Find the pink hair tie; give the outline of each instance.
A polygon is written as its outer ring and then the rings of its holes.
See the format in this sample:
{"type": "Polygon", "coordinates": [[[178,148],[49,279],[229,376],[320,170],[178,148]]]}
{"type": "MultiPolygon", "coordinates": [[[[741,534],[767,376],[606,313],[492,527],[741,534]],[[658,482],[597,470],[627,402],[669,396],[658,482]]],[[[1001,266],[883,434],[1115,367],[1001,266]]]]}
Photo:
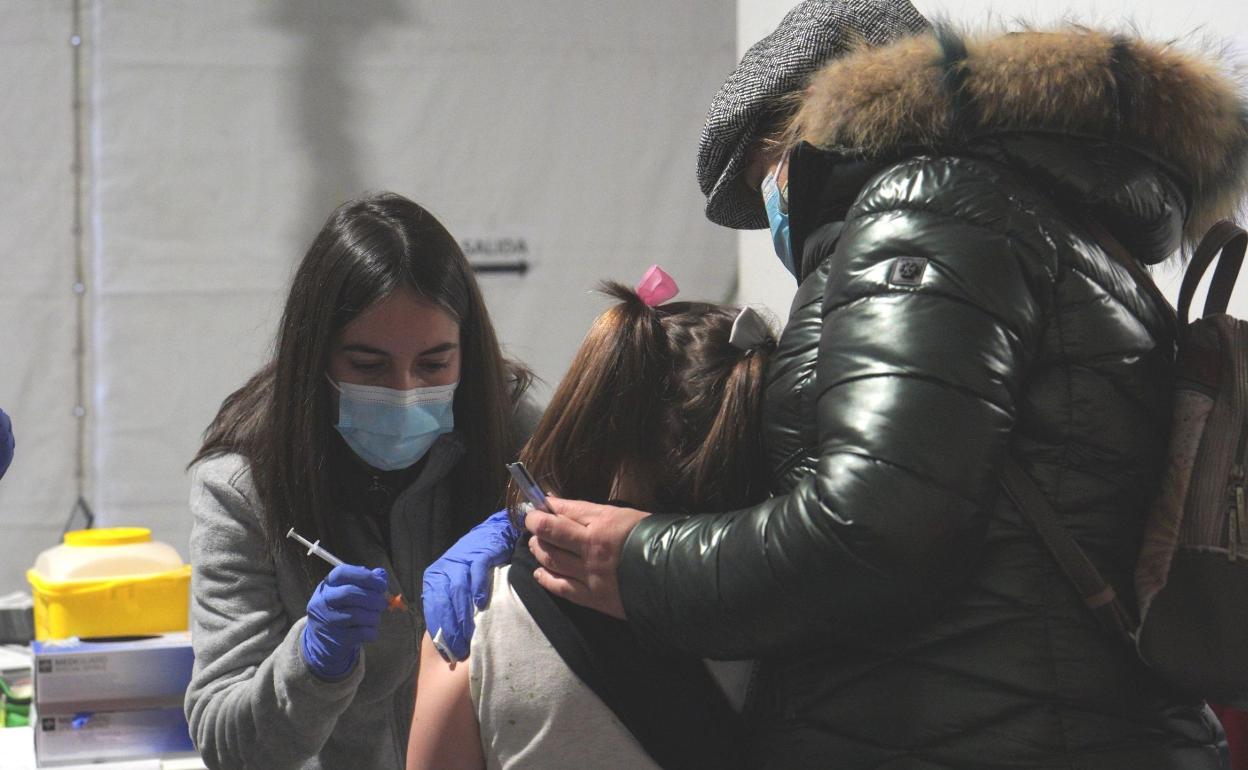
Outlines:
{"type": "Polygon", "coordinates": [[[664,303],[678,295],[679,289],[674,279],[657,265],[652,265],[646,272],[636,287],[635,291],[640,298],[647,306],[654,307],[664,303]]]}

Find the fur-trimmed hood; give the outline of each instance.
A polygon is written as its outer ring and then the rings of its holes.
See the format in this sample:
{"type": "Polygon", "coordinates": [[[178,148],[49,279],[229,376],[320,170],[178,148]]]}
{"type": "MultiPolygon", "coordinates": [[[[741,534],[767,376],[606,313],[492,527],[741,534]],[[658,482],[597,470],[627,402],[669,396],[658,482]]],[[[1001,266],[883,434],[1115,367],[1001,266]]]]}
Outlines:
{"type": "Polygon", "coordinates": [[[863,49],[828,63],[813,75],[786,131],[786,141],[880,158],[908,147],[955,149],[974,137],[1013,132],[1043,132],[1120,142],[1156,160],[1189,192],[1190,210],[1185,230],[1189,238],[1196,237],[1214,221],[1233,214],[1248,189],[1248,106],[1236,83],[1208,59],[1170,46],[1083,28],[1023,32],[976,37],[944,28],[882,47],[863,49]]]}

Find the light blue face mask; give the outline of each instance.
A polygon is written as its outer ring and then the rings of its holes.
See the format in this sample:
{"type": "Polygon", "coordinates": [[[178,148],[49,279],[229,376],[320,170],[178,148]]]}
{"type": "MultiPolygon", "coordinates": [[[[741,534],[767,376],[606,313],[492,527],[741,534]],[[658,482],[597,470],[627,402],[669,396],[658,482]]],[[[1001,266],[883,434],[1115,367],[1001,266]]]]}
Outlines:
{"type": "Polygon", "coordinates": [[[402,390],[334,382],[330,383],[339,391],[339,415],[336,428],[353,452],[377,470],[388,471],[409,467],[421,459],[439,436],[449,432],[454,428],[453,399],[458,382],[447,385],[402,390]]]}
{"type": "Polygon", "coordinates": [[[778,187],[776,177],[779,169],[785,161],[783,161],[762,180],[761,189],[772,236],[773,248],[788,271],[800,280],[791,244],[787,202],[778,187]]]}

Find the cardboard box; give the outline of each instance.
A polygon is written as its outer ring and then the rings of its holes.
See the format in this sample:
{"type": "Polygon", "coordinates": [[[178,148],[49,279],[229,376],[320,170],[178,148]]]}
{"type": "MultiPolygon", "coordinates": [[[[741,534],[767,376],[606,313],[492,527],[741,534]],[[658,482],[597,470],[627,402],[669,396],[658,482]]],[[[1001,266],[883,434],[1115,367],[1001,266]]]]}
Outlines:
{"type": "Polygon", "coordinates": [[[32,724],[35,734],[35,751],[38,767],[167,755],[194,751],[183,709],[184,692],[189,684],[194,658],[188,633],[182,632],[157,636],[97,641],[75,639],[36,641],[32,643],[36,717],[32,724]]]}
{"type": "Polygon", "coordinates": [[[36,706],[41,715],[58,716],[86,711],[130,711],[181,706],[185,691],[189,685],[194,659],[189,633],[181,632],[152,637],[111,641],[53,640],[32,642],[36,706]]]}
{"type": "Polygon", "coordinates": [[[37,763],[39,767],[144,757],[156,757],[169,754],[195,751],[181,706],[171,708],[55,715],[40,714],[34,726],[37,763]]]}

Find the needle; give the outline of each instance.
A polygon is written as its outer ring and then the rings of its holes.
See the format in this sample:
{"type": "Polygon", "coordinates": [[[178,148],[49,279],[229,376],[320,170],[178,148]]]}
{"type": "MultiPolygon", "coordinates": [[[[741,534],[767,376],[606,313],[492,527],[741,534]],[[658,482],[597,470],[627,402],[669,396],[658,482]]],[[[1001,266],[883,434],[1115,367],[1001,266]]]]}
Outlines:
{"type": "MultiPolygon", "coordinates": [[[[320,545],[320,540],[310,542],[295,531],[293,527],[287,532],[287,537],[295,540],[302,545],[308,548],[308,555],[318,557],[333,566],[341,566],[345,563],[320,545]]],[[[401,595],[387,592],[386,597],[389,611],[403,610],[407,611],[409,607],[401,595]]]]}

